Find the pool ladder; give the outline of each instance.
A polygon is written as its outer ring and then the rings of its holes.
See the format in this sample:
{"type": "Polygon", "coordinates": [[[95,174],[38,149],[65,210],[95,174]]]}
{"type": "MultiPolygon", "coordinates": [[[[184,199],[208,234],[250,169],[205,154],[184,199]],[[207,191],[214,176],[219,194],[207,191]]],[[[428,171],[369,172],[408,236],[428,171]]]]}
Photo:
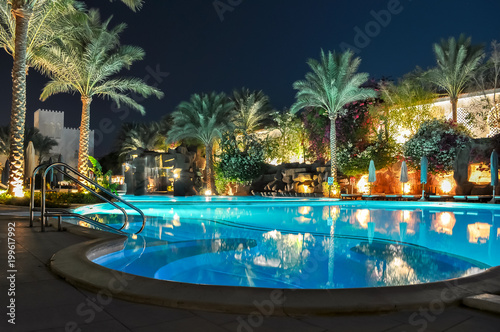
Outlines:
{"type": "Polygon", "coordinates": [[[62,230],[62,217],[72,217],[80,219],[98,228],[101,228],[115,233],[126,234],[122,230],[129,224],[127,211],[111,200],[112,199],[119,201],[139,213],[142,218],[142,226],[135,234],[141,233],[145,227],[146,219],[142,211],[133,205],[114,194],[86,176],[82,174],[72,167],[62,162],[57,162],[49,164],[43,164],[36,167],[30,179],[30,200],[29,209],[30,227],[33,227],[34,215],[34,211],[40,211],[41,232],[44,232],[48,222],[49,217],[58,217],[58,230],[62,230]],[[56,169],[60,173],[64,175],[88,191],[95,196],[110,204],[122,212],[124,216],[124,224],[118,229],[106,225],[88,217],[63,209],[52,209],[48,210],[46,206],[46,196],[47,176],[52,169],[56,169]],[[34,200],[35,186],[35,180],[37,173],[42,169],[41,184],[41,207],[36,209],[34,200]],[[104,196],[89,186],[97,188],[109,197],[104,196]]]}

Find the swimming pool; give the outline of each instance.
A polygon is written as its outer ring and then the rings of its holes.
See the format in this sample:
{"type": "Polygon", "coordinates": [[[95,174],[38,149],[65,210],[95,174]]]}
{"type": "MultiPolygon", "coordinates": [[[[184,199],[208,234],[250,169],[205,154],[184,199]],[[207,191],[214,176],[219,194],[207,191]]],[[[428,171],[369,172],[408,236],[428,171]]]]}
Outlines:
{"type": "MultiPolygon", "coordinates": [[[[177,198],[152,196],[126,197],[148,216],[147,226],[141,236],[129,238],[124,249],[95,258],[94,262],[108,268],[150,278],[197,284],[289,289],[320,289],[410,285],[438,281],[470,275],[500,264],[498,255],[500,210],[490,204],[475,204],[366,201],[337,201],[321,199],[230,197],[209,197],[177,198]]],[[[118,226],[122,221],[118,212],[103,205],[95,205],[76,209],[78,213],[97,216],[105,223],[118,226]]],[[[140,227],[133,219],[127,230],[132,233],[140,227]]]]}

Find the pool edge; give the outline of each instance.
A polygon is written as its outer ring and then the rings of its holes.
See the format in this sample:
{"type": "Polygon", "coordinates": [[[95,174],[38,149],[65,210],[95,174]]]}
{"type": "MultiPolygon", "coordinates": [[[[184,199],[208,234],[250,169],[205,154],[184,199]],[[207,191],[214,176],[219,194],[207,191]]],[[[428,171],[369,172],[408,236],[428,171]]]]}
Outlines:
{"type": "Polygon", "coordinates": [[[479,274],[446,281],[415,285],[372,288],[330,289],[278,289],[229,286],[201,285],[166,281],[128,274],[109,269],[92,262],[88,256],[97,257],[123,248],[126,237],[95,231],[91,233],[95,239],[77,244],[64,249],[54,254],[49,263],[50,269],[71,284],[100,294],[135,302],[187,309],[194,309],[233,313],[245,313],[260,312],[265,315],[325,315],[339,313],[362,313],[395,311],[404,309],[435,308],[459,304],[463,298],[484,293],[500,293],[500,266],[494,267],[479,274]]]}

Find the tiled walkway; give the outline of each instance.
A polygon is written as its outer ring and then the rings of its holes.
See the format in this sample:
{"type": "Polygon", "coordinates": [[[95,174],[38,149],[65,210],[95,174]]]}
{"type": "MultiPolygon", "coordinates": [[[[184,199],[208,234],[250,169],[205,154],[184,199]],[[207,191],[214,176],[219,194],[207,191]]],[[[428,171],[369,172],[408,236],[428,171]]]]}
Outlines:
{"type": "Polygon", "coordinates": [[[439,306],[432,311],[409,311],[386,314],[370,315],[346,315],[327,317],[265,317],[261,315],[239,315],[175,309],[131,303],[117,299],[108,298],[75,288],[50,272],[46,266],[53,253],[68,246],[86,240],[86,238],[67,232],[58,232],[49,227],[49,232],[41,233],[38,228],[29,228],[27,218],[17,216],[27,214],[25,209],[0,206],[0,312],[0,331],[139,331],[187,331],[191,332],[230,331],[244,332],[259,331],[333,331],[337,332],[348,331],[407,331],[448,331],[452,332],[471,331],[477,332],[500,331],[500,316],[462,307],[450,307],[439,313],[439,306]],[[16,247],[15,326],[8,323],[9,280],[7,278],[8,251],[7,228],[9,222],[16,222],[15,236],[17,243],[16,247]]]}

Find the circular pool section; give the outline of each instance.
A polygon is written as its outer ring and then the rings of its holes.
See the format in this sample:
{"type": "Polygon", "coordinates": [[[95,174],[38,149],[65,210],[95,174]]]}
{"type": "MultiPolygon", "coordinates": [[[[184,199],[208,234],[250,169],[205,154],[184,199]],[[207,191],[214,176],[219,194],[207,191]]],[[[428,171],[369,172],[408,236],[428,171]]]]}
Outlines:
{"type": "MultiPolygon", "coordinates": [[[[123,250],[95,258],[94,262],[108,268],[146,277],[197,284],[289,289],[314,289],[353,288],[408,285],[440,281],[475,274],[500,263],[497,256],[499,227],[497,220],[500,214],[492,204],[468,204],[400,202],[375,202],[357,201],[347,202],[312,199],[225,199],[167,200],[155,197],[134,202],[147,216],[147,226],[141,237],[129,237],[123,250]]],[[[110,225],[118,227],[123,220],[118,212],[103,205],[79,208],[77,212],[93,216],[110,225]]],[[[135,216],[127,229],[132,233],[141,226],[139,221],[135,216]]]]}

